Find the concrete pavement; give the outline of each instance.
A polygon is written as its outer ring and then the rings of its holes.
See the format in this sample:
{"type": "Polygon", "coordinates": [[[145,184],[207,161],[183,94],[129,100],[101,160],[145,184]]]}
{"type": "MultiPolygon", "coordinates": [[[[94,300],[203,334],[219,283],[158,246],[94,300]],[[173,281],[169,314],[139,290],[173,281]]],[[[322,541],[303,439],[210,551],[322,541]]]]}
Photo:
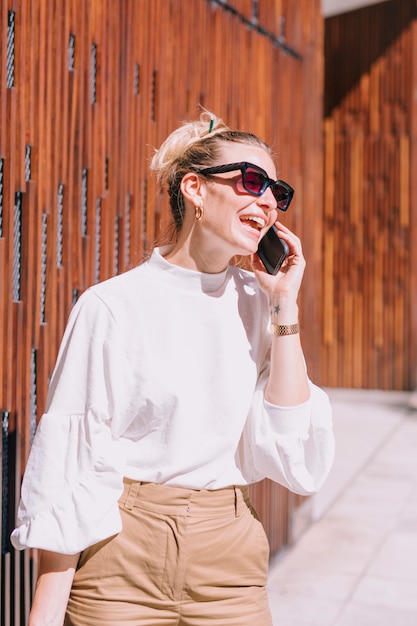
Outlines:
{"type": "Polygon", "coordinates": [[[417,626],[417,411],[411,407],[416,395],[404,392],[361,390],[328,389],[334,412],[336,443],[336,459],[332,472],[320,493],[309,499],[297,514],[294,524],[294,536],[298,537],[293,546],[281,552],[270,563],[269,596],[275,626],[417,626]]]}

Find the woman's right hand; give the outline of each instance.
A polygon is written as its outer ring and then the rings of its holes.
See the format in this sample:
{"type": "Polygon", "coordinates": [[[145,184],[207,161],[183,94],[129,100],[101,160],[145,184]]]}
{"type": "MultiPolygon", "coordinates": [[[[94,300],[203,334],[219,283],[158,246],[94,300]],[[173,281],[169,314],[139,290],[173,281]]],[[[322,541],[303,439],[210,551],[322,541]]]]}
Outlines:
{"type": "Polygon", "coordinates": [[[42,550],[40,553],[39,572],[32,607],[29,618],[28,626],[62,626],[64,622],[66,609],[75,571],[79,558],[79,554],[73,555],[66,555],[42,550]]]}

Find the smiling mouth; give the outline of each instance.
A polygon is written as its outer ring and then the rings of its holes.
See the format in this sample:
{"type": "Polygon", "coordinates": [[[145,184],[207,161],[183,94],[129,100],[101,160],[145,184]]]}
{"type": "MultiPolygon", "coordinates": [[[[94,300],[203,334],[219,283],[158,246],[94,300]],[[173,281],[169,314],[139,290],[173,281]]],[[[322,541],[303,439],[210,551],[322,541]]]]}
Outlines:
{"type": "Polygon", "coordinates": [[[241,217],[240,220],[244,227],[251,231],[255,231],[258,233],[264,228],[266,224],[266,220],[260,217],[256,216],[249,216],[245,217],[241,217]]]}

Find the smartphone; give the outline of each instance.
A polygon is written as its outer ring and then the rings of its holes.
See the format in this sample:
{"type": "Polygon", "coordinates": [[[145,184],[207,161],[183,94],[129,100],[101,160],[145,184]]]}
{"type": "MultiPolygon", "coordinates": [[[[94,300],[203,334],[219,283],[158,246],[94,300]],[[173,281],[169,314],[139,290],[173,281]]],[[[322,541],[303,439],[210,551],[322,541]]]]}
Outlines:
{"type": "Polygon", "coordinates": [[[278,236],[276,227],[273,225],[260,240],[258,248],[258,254],[268,273],[271,274],[276,274],[279,270],[283,262],[289,253],[289,249],[287,243],[278,236]]]}

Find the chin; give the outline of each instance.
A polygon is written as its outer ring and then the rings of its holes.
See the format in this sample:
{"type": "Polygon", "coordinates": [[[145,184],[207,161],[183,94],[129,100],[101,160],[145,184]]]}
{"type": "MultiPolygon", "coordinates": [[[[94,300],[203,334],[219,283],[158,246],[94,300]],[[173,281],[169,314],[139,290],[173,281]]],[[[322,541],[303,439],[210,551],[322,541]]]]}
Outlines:
{"type": "Polygon", "coordinates": [[[254,241],[250,244],[243,246],[242,247],[240,251],[236,253],[242,256],[248,256],[253,254],[257,252],[259,244],[260,238],[258,241],[254,241]]]}
{"type": "Polygon", "coordinates": [[[258,238],[249,236],[244,238],[240,237],[238,238],[236,237],[233,242],[229,240],[229,244],[231,259],[237,256],[244,257],[252,255],[257,252],[260,239],[260,235],[258,238]]]}

